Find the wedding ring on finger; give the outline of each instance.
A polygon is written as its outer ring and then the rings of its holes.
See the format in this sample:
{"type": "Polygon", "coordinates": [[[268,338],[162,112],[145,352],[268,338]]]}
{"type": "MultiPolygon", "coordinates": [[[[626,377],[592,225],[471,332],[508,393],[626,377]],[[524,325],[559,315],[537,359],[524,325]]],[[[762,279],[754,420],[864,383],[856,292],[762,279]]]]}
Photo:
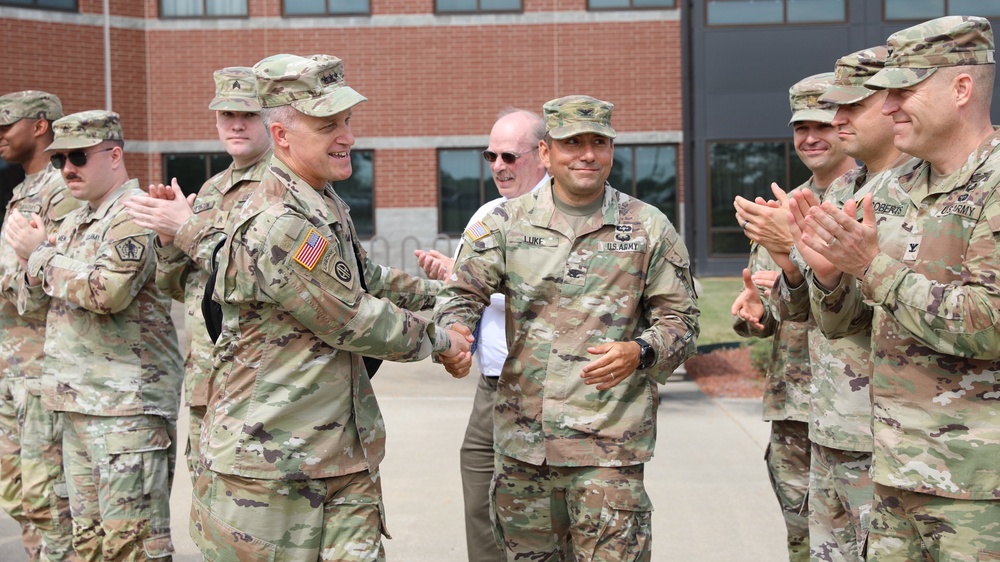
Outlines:
{"type": "Polygon", "coordinates": [[[830,241],[827,242],[827,246],[830,247],[834,246],[838,241],[838,240],[836,237],[832,237],[830,241]]]}
{"type": "Polygon", "coordinates": [[[747,225],[749,221],[748,220],[744,220],[741,226],[741,229],[745,230],[747,225]]]}

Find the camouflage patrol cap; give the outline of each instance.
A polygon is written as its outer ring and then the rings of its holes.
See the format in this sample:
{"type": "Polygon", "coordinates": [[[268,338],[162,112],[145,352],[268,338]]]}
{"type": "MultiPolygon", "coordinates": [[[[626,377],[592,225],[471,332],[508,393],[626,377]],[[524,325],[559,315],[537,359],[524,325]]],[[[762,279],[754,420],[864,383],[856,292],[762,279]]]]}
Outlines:
{"type": "Polygon", "coordinates": [[[905,88],[917,84],[931,76],[939,67],[973,65],[994,64],[994,42],[990,23],[986,18],[971,16],[948,16],[928,21],[892,34],[887,41],[889,55],[884,68],[865,83],[865,87],[875,89],[905,88]]]}
{"type": "Polygon", "coordinates": [[[820,101],[835,104],[853,104],[861,101],[874,94],[875,90],[864,87],[864,83],[884,67],[888,54],[888,49],[884,46],[877,46],[847,55],[837,60],[834,75],[833,85],[820,97],[820,101]]]}
{"type": "Polygon", "coordinates": [[[36,119],[56,120],[63,116],[63,112],[60,99],[55,95],[41,91],[27,90],[3,95],[3,102],[0,106],[0,126],[12,125],[23,118],[36,119]]]}
{"type": "Polygon", "coordinates": [[[612,138],[616,138],[616,133],[610,124],[612,112],[614,105],[589,96],[581,95],[571,95],[549,101],[543,105],[543,113],[547,132],[552,139],[562,139],[584,133],[593,133],[612,138]]]}
{"type": "Polygon", "coordinates": [[[114,112],[102,110],[91,110],[69,115],[57,120],[53,123],[54,141],[45,150],[67,150],[83,148],[94,146],[108,140],[124,141],[119,115],[114,112]]]}
{"type": "Polygon", "coordinates": [[[212,110],[248,112],[259,112],[261,108],[257,95],[256,80],[252,69],[247,67],[228,67],[215,71],[214,76],[216,87],[215,97],[211,101],[208,108],[212,110]]]}
{"type": "Polygon", "coordinates": [[[823,123],[831,123],[836,113],[836,107],[829,103],[819,101],[820,97],[833,83],[834,72],[827,72],[807,77],[792,85],[789,91],[789,99],[792,116],[788,124],[791,125],[796,122],[803,121],[815,121],[823,123]]]}
{"type": "Polygon", "coordinates": [[[342,112],[368,99],[346,85],[342,59],[327,55],[313,55],[307,58],[294,55],[281,54],[265,58],[254,66],[253,70],[257,80],[258,94],[262,107],[267,108],[290,105],[303,114],[318,117],[326,117],[342,112]]]}

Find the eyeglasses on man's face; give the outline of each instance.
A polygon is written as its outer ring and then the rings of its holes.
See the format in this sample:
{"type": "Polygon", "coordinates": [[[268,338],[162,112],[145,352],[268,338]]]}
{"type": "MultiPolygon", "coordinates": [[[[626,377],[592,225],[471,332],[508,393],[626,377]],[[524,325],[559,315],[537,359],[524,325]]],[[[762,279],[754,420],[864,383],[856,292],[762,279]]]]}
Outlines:
{"type": "Polygon", "coordinates": [[[111,147],[88,153],[82,150],[77,150],[66,153],[55,153],[50,158],[53,167],[60,170],[64,168],[67,160],[76,167],[83,167],[87,164],[88,156],[113,150],[116,147],[111,147]]]}
{"type": "Polygon", "coordinates": [[[498,157],[506,164],[514,164],[517,159],[537,149],[537,147],[519,153],[507,152],[503,152],[499,154],[493,151],[485,150],[482,153],[483,158],[490,163],[494,163],[498,157]]]}

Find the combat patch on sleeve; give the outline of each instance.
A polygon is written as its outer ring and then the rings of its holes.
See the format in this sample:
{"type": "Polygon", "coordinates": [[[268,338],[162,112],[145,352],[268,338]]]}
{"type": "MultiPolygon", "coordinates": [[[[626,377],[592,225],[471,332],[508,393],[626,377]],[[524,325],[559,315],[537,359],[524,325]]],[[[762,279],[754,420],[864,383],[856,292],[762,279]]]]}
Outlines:
{"type": "Polygon", "coordinates": [[[337,259],[335,262],[333,267],[334,275],[342,284],[349,288],[351,287],[352,275],[351,269],[344,260],[337,259]]]}
{"type": "Polygon", "coordinates": [[[312,271],[323,255],[328,246],[328,241],[314,228],[310,228],[301,244],[293,257],[294,260],[310,271],[312,271]]]}
{"type": "Polygon", "coordinates": [[[472,243],[490,235],[490,229],[482,222],[477,220],[477,222],[468,226],[465,232],[466,238],[467,236],[472,243]]]}
{"type": "Polygon", "coordinates": [[[129,237],[122,240],[114,246],[120,260],[132,262],[138,262],[142,260],[144,253],[145,245],[134,237],[129,237]]]}

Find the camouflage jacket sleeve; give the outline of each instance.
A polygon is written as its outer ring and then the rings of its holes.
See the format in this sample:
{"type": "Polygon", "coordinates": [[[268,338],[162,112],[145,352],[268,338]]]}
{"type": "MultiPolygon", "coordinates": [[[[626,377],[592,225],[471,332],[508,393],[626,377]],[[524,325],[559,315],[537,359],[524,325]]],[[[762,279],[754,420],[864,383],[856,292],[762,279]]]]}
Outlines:
{"type": "Polygon", "coordinates": [[[346,271],[356,271],[355,257],[340,254],[336,241],[330,244],[320,262],[311,271],[291,258],[310,231],[309,222],[297,214],[286,212],[275,214],[265,212],[251,223],[250,228],[264,233],[261,240],[255,241],[250,237],[233,242],[232,254],[237,271],[254,271],[258,299],[278,304],[313,333],[333,347],[368,356],[397,361],[415,361],[448,349],[451,344],[447,334],[415,315],[362,290],[356,274],[346,275],[346,271]]]}
{"type": "Polygon", "coordinates": [[[640,335],[656,352],[656,364],[649,369],[652,378],[661,384],[688,358],[696,353],[696,339],[699,332],[697,299],[689,269],[689,260],[686,248],[673,228],[667,228],[665,239],[656,245],[650,263],[645,290],[642,295],[645,319],[648,326],[640,335]]]}
{"type": "Polygon", "coordinates": [[[772,292],[779,319],[795,322],[805,322],[809,320],[810,314],[809,285],[806,279],[796,287],[791,286],[785,274],[779,275],[777,287],[772,292]]]}
{"type": "Polygon", "coordinates": [[[492,215],[486,215],[482,222],[490,232],[485,237],[473,240],[467,230],[463,236],[460,252],[454,265],[451,279],[441,287],[435,309],[435,322],[445,327],[461,324],[473,330],[478,322],[485,307],[489,305],[492,293],[502,293],[501,282],[505,275],[504,233],[498,228],[492,215]]]}
{"type": "Polygon", "coordinates": [[[883,307],[901,325],[926,346],[942,354],[990,360],[1000,358],[1000,287],[997,273],[1000,269],[1000,198],[994,190],[983,210],[983,218],[973,227],[965,255],[960,265],[962,284],[937,282],[884,253],[878,254],[870,265],[862,282],[863,294],[877,305],[883,307]]]}
{"type": "Polygon", "coordinates": [[[434,306],[437,294],[443,284],[439,281],[424,279],[407,273],[401,270],[376,264],[366,257],[365,261],[366,269],[365,273],[368,290],[373,296],[386,299],[397,306],[413,311],[429,309],[434,306]]]}
{"type": "Polygon", "coordinates": [[[186,254],[174,245],[162,246],[157,239],[155,248],[157,259],[156,282],[157,287],[173,299],[183,303],[185,297],[185,290],[187,278],[191,268],[194,264],[186,254]]]}
{"type": "Polygon", "coordinates": [[[840,283],[830,291],[820,285],[811,271],[807,277],[811,314],[822,334],[829,339],[837,339],[851,336],[870,329],[872,323],[874,311],[870,304],[865,301],[861,291],[861,285],[854,276],[842,275],[840,283]]]}
{"type": "MultiPolygon", "coordinates": [[[[125,310],[142,287],[155,273],[156,263],[155,252],[151,251],[155,235],[139,227],[123,213],[109,228],[92,259],[84,262],[48,245],[42,247],[31,255],[28,265],[28,273],[42,280],[42,289],[51,297],[61,299],[98,314],[112,314],[125,310]]],[[[59,235],[67,235],[64,229],[59,235]]]]}

